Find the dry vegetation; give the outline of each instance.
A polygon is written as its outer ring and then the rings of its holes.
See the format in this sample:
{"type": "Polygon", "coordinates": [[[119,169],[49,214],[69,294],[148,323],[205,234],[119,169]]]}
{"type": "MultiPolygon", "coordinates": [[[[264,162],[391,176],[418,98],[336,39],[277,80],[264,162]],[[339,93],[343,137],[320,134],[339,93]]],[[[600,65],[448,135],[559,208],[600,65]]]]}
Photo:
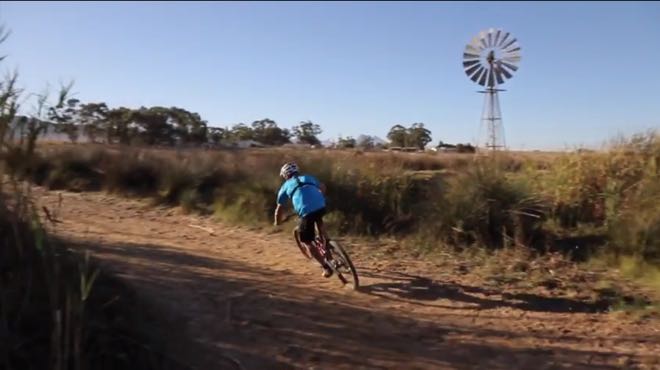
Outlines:
{"type": "Polygon", "coordinates": [[[605,152],[527,155],[501,155],[495,158],[456,154],[416,154],[323,150],[295,151],[279,149],[234,151],[168,150],[82,145],[45,147],[34,159],[16,158],[9,161],[12,172],[48,188],[80,191],[101,190],[153,198],[157,202],[181,206],[190,211],[213,213],[223,220],[256,223],[269,222],[274,205],[273,196],[279,184],[277,169],[286,160],[297,160],[304,170],[315,174],[328,185],[331,212],[327,217],[336,233],[404,238],[431,249],[452,246],[459,250],[482,247],[494,249],[510,246],[524,246],[536,252],[562,251],[581,261],[597,256],[617,263],[634,260],[641,272],[657,265],[660,258],[660,184],[659,180],[660,136],[650,132],[616,144],[605,152]]]}
{"type": "MultiPolygon", "coordinates": [[[[328,185],[330,210],[327,219],[336,233],[364,239],[393,238],[405,243],[413,253],[448,253],[473,274],[483,276],[484,285],[506,286],[507,294],[522,296],[531,292],[578,301],[594,309],[632,309],[647,315],[660,290],[660,206],[660,167],[660,136],[650,132],[613,145],[608,151],[558,154],[502,154],[494,158],[455,154],[417,154],[324,150],[290,150],[278,149],[229,151],[148,149],[127,146],[43,145],[34,153],[20,146],[9,146],[2,154],[3,172],[48,188],[75,191],[103,191],[152,199],[156,204],[178,206],[188,211],[214,215],[225,221],[266,225],[271,221],[275,191],[281,183],[276,171],[285,160],[295,160],[328,185]],[[637,279],[653,290],[652,294],[640,293],[621,276],[637,279]]],[[[158,368],[180,366],[160,354],[157,328],[150,323],[148,310],[127,307],[136,298],[128,288],[102,274],[85,257],[67,252],[66,243],[49,237],[25,191],[15,186],[3,189],[14,201],[3,199],[0,226],[7,238],[3,240],[1,318],[9,338],[0,358],[5,368],[89,368],[91,364],[104,363],[104,368],[158,368]]]]}
{"type": "MultiPolygon", "coordinates": [[[[88,254],[80,255],[70,241],[60,240],[52,236],[48,229],[50,220],[40,217],[43,211],[36,208],[29,189],[13,176],[13,170],[32,163],[33,151],[42,127],[32,122],[24,139],[17,142],[9,139],[12,135],[11,123],[19,109],[22,91],[17,88],[17,73],[12,73],[0,82],[0,237],[0,351],[0,369],[51,369],[55,370],[108,369],[180,369],[187,368],[164,354],[168,352],[162,342],[163,334],[152,318],[160,315],[123,283],[101,271],[88,254]]],[[[37,110],[47,110],[47,96],[39,96],[37,110]]],[[[0,45],[8,35],[0,25],[0,45]]],[[[60,102],[67,96],[64,89],[60,95],[60,102]]]]}
{"type": "Polygon", "coordinates": [[[164,334],[152,321],[157,313],[125,284],[101,271],[88,255],[74,254],[71,243],[50,237],[46,225],[41,224],[27,192],[10,185],[0,200],[0,232],[3,236],[0,248],[0,269],[2,278],[0,282],[0,322],[3,338],[0,347],[0,369],[123,369],[128,367],[138,369],[186,369],[167,356],[164,346],[159,345],[158,335],[164,334]]]}

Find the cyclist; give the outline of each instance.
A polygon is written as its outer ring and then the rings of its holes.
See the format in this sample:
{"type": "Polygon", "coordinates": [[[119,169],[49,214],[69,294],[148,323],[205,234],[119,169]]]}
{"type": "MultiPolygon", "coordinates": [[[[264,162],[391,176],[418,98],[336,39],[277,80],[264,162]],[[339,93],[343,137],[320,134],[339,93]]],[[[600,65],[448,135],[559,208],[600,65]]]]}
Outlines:
{"type": "Polygon", "coordinates": [[[300,175],[298,165],[294,162],[288,162],[281,167],[280,176],[284,178],[284,182],[279,190],[277,198],[277,205],[274,216],[274,225],[279,225],[282,221],[283,216],[282,208],[286,206],[289,199],[292,201],[294,210],[299,217],[299,232],[300,240],[308,249],[312,255],[319,263],[323,269],[323,276],[327,278],[332,275],[332,270],[325,262],[317,249],[311,245],[315,238],[315,224],[317,225],[320,233],[323,233],[323,217],[325,213],[325,199],[324,194],[326,189],[324,184],[320,183],[314,176],[308,175],[300,175]]]}

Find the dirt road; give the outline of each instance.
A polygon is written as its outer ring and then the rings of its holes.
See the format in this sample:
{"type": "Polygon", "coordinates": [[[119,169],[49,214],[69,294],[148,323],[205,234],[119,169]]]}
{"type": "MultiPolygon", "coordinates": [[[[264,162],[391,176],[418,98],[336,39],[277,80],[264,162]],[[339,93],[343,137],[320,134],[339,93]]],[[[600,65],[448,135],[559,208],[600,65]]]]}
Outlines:
{"type": "Polygon", "coordinates": [[[171,332],[173,341],[190,339],[194,346],[183,357],[199,369],[228,369],[228,356],[245,369],[449,369],[561,369],[660,368],[660,328],[657,321],[635,321],[604,313],[594,313],[598,308],[580,302],[531,294],[515,294],[483,288],[461,272],[460,266],[420,261],[413,258],[398,260],[382,255],[383,247],[347,245],[361,276],[362,291],[343,290],[336,278],[325,280],[320,275],[320,269],[302,258],[290,238],[290,224],[284,232],[274,233],[220,224],[206,217],[185,215],[175,209],[151,207],[144,201],[130,200],[102,193],[56,193],[35,189],[36,199],[54,212],[62,194],[62,206],[56,213],[55,234],[87,245],[105,269],[111,270],[165,311],[176,314],[184,330],[171,332]]]}

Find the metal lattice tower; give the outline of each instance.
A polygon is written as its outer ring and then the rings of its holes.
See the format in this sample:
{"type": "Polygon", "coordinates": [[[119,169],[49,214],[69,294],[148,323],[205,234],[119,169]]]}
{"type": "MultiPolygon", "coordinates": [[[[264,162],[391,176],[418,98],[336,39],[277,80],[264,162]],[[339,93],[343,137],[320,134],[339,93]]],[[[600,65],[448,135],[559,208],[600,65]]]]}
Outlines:
{"type": "Polygon", "coordinates": [[[520,47],[516,39],[510,33],[491,28],[487,31],[482,31],[466,46],[463,56],[463,65],[465,72],[471,80],[486,88],[478,93],[486,94],[481,119],[481,127],[477,147],[486,148],[492,151],[505,148],[506,146],[498,93],[505,91],[497,87],[513,77],[513,73],[517,71],[520,60],[520,47]]]}

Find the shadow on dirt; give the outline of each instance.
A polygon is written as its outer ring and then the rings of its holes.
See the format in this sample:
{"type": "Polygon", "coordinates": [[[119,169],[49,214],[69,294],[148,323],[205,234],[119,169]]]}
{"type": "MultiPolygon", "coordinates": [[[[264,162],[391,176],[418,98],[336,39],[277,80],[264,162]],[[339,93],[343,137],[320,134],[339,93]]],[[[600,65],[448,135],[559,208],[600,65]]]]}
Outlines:
{"type": "Polygon", "coordinates": [[[389,282],[372,284],[360,288],[360,292],[389,299],[398,298],[414,304],[425,301],[432,301],[443,299],[471,304],[476,309],[491,309],[501,307],[508,307],[528,311],[566,313],[595,313],[607,311],[610,306],[609,302],[605,300],[594,302],[587,302],[566,298],[548,297],[532,294],[519,294],[501,293],[478,287],[449,283],[439,283],[425,277],[406,274],[398,272],[376,273],[365,270],[360,273],[366,277],[388,278],[389,282]],[[502,299],[490,299],[489,296],[498,296],[502,299]]]}
{"type": "MultiPolygon", "coordinates": [[[[356,299],[344,300],[343,296],[354,292],[317,290],[310,294],[309,288],[300,287],[300,276],[285,271],[263,270],[235,260],[223,260],[158,245],[77,243],[79,248],[91,250],[104,268],[118,275],[167,312],[177,312],[185,329],[170,332],[174,349],[178,347],[190,364],[200,369],[240,368],[244,369],[345,368],[391,369],[395,368],[520,369],[588,368],[615,369],[617,360],[625,355],[612,351],[579,351],[564,347],[560,350],[497,345],[503,340],[537,337],[543,333],[501,331],[488,327],[465,324],[453,324],[451,320],[437,322],[374,310],[367,301],[362,306],[356,299]]],[[[370,295],[390,294],[410,300],[429,301],[439,297],[474,302],[483,307],[503,303],[470,296],[470,287],[449,287],[437,285],[425,278],[398,274],[390,277],[391,282],[364,287],[370,295]]],[[[523,307],[535,309],[563,306],[561,302],[540,303],[529,297],[523,297],[523,307]]],[[[575,338],[584,342],[590,338],[575,338]]]]}

